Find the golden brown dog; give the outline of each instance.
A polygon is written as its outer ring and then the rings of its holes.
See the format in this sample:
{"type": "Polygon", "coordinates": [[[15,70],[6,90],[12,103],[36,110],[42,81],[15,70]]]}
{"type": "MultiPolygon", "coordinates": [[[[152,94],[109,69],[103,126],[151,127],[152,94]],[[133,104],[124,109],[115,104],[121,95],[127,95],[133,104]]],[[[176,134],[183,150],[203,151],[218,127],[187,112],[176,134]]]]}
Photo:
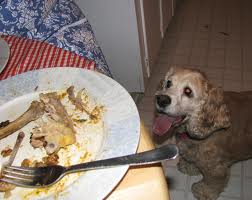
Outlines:
{"type": "Polygon", "coordinates": [[[212,200],[217,199],[219,195],[224,189],[229,179],[230,171],[230,167],[236,162],[252,158],[252,92],[224,92],[210,83],[204,74],[196,70],[180,68],[171,68],[166,75],[161,87],[156,93],[155,97],[156,101],[156,109],[159,114],[154,123],[153,132],[158,135],[162,135],[169,132],[170,128],[174,127],[177,134],[177,142],[180,152],[180,159],[178,165],[178,169],[184,173],[191,175],[203,174],[203,180],[193,184],[192,191],[195,197],[200,200],[212,200]],[[188,137],[179,137],[180,132],[186,132],[188,137]]]}

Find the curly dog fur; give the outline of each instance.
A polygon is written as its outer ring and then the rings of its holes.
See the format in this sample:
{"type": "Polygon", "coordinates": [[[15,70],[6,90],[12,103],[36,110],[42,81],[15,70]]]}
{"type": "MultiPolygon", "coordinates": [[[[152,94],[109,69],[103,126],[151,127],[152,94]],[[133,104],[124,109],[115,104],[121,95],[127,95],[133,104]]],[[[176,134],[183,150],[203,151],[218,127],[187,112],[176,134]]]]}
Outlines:
{"type": "Polygon", "coordinates": [[[172,117],[181,118],[179,122],[173,124],[175,128],[176,132],[181,132],[182,127],[187,133],[189,138],[184,139],[176,137],[178,146],[180,151],[180,159],[177,165],[178,169],[182,172],[191,175],[203,174],[203,178],[198,182],[193,184],[192,191],[195,197],[200,200],[213,200],[217,199],[226,186],[228,182],[230,174],[230,167],[236,162],[252,158],[252,92],[225,92],[211,84],[204,74],[197,70],[181,68],[171,68],[166,75],[164,80],[156,93],[156,106],[158,113],[172,117]]]}

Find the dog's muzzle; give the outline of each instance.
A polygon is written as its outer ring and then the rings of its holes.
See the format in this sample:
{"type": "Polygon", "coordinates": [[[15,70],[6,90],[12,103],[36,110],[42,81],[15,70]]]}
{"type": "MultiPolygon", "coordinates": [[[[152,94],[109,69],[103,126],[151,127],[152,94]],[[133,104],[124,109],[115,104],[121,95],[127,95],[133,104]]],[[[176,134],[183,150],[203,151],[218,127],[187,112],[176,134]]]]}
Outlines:
{"type": "Polygon", "coordinates": [[[171,104],[171,98],[169,96],[165,95],[157,95],[156,97],[156,101],[157,105],[161,108],[165,108],[167,106],[171,104]]]}

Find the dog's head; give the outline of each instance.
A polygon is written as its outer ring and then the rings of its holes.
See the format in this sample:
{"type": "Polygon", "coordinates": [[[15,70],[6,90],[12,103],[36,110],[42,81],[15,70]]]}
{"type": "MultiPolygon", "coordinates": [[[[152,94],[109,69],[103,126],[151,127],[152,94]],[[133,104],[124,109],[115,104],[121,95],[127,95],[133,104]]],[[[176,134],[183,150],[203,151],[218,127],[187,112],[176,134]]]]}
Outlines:
{"type": "Polygon", "coordinates": [[[201,139],[208,137],[212,133],[220,129],[226,128],[230,126],[230,118],[227,106],[224,102],[222,90],[211,85],[205,75],[197,70],[194,70],[182,68],[171,68],[166,75],[155,95],[156,110],[159,114],[154,123],[153,132],[159,135],[166,133],[173,126],[180,126],[181,124],[185,125],[188,133],[191,137],[201,139]]]}

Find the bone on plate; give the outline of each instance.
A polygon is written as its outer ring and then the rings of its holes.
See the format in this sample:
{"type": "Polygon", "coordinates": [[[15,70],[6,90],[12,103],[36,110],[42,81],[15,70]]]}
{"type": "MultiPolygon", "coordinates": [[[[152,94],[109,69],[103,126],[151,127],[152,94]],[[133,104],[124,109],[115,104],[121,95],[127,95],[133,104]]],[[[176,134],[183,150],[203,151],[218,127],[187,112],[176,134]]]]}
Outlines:
{"type": "MultiPolygon", "coordinates": [[[[39,100],[34,100],[26,111],[26,112],[13,121],[0,128],[0,139],[1,139],[17,131],[29,123],[36,120],[41,118],[45,113],[49,116],[49,120],[45,122],[41,119],[39,126],[33,128],[32,132],[31,141],[31,145],[36,148],[45,147],[47,154],[51,154],[58,151],[61,148],[71,144],[75,143],[76,139],[75,136],[75,132],[72,121],[67,112],[65,108],[62,104],[60,100],[61,97],[55,92],[51,92],[49,93],[41,93],[39,96],[39,100]]],[[[78,109],[85,112],[92,117],[92,112],[90,112],[86,109],[84,104],[81,99],[81,92],[84,90],[80,90],[75,96],[74,91],[74,86],[70,86],[66,91],[69,99],[73,104],[78,109]]]]}

